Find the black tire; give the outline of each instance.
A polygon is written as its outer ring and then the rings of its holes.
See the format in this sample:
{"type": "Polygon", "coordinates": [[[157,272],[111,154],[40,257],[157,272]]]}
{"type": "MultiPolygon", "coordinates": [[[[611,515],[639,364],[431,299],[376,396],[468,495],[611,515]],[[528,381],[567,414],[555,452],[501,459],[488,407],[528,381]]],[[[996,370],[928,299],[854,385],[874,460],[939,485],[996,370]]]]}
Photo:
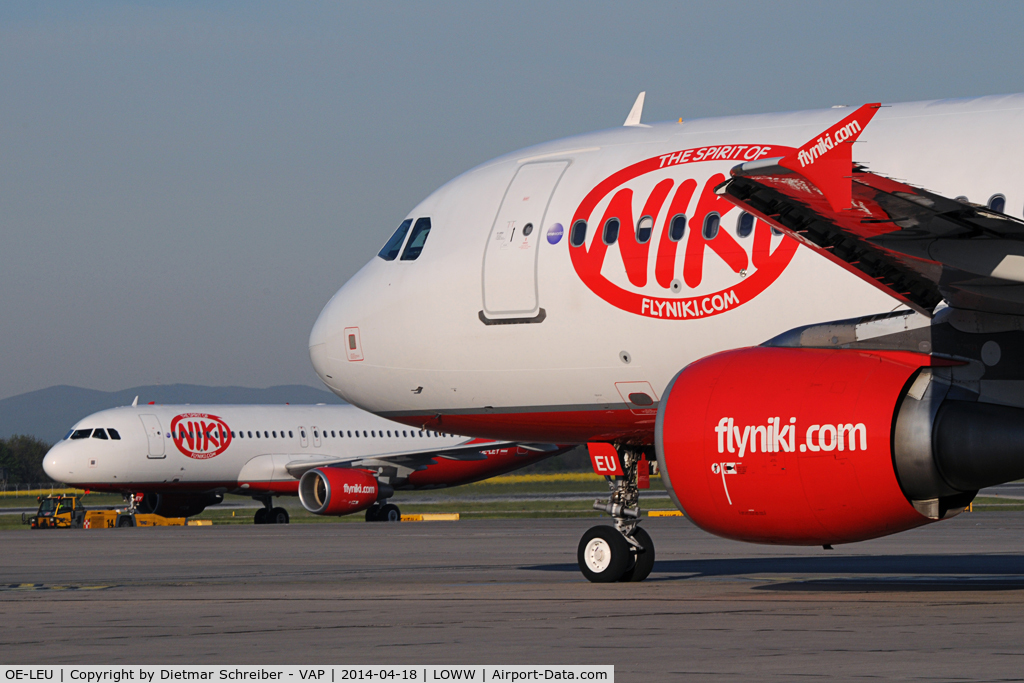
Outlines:
{"type": "Polygon", "coordinates": [[[275,507],[270,512],[268,518],[268,523],[275,524],[288,524],[290,520],[288,511],[281,507],[275,507]]]}
{"type": "Polygon", "coordinates": [[[373,522],[382,521],[379,519],[380,511],[380,506],[375,503],[365,510],[365,518],[366,522],[373,522]]]}
{"type": "Polygon", "coordinates": [[[254,518],[254,524],[260,525],[261,524],[268,524],[269,511],[265,508],[261,508],[256,511],[254,518]]]}
{"type": "Polygon", "coordinates": [[[378,519],[384,522],[401,522],[401,516],[400,509],[395,504],[387,504],[381,507],[378,519]]]}
{"type": "Polygon", "coordinates": [[[122,515],[118,517],[117,524],[117,528],[126,528],[135,526],[135,520],[129,515],[122,515]]]}
{"type": "Polygon", "coordinates": [[[631,567],[634,557],[630,545],[618,530],[610,526],[603,525],[593,527],[584,534],[578,546],[578,565],[581,572],[588,581],[596,583],[610,583],[618,581],[631,567]]]}
{"type": "Polygon", "coordinates": [[[635,559],[632,567],[625,572],[619,581],[624,582],[639,582],[645,580],[652,571],[655,559],[655,551],[653,541],[644,529],[638,526],[634,528],[633,537],[644,549],[638,552],[633,548],[635,559]]]}

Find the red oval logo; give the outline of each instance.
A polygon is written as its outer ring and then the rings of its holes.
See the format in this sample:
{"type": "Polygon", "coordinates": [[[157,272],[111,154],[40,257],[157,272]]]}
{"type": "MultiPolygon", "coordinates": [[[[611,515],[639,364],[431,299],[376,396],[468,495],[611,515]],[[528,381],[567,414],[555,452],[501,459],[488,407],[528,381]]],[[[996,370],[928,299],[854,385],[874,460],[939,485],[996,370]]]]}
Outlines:
{"type": "Polygon", "coordinates": [[[585,285],[602,299],[623,310],[647,317],[681,320],[707,317],[729,311],[756,297],[781,275],[794,256],[799,243],[785,235],[775,235],[767,223],[756,219],[743,230],[739,225],[740,213],[730,201],[715,194],[714,188],[726,180],[729,169],[740,162],[784,156],[793,148],[776,145],[725,145],[687,149],[646,159],[612,174],[587,194],[576,211],[570,229],[569,251],[574,268],[585,285]],[[586,220],[588,242],[574,246],[574,225],[586,220]]]}
{"type": "Polygon", "coordinates": [[[176,416],[172,421],[170,428],[172,438],[178,450],[188,457],[201,460],[210,459],[224,452],[232,441],[232,434],[226,422],[218,416],[202,413],[187,413],[176,416]]]}

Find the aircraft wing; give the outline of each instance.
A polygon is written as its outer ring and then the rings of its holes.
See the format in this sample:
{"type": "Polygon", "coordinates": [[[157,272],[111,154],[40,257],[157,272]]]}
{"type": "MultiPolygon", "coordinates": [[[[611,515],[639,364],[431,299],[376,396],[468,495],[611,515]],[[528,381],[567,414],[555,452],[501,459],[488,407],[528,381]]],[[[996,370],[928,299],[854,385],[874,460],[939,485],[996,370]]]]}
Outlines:
{"type": "Polygon", "coordinates": [[[717,188],[718,194],[773,225],[922,314],[931,316],[936,305],[944,300],[954,307],[998,313],[1024,314],[1024,222],[984,206],[947,197],[874,172],[852,161],[851,147],[880,105],[865,105],[788,156],[745,163],[732,169],[731,178],[717,188]]]}
{"type": "Polygon", "coordinates": [[[387,468],[394,471],[396,476],[402,479],[412,472],[426,469],[440,459],[460,461],[473,461],[486,460],[487,456],[481,451],[488,450],[515,447],[534,452],[554,452],[560,449],[556,444],[521,444],[483,439],[473,439],[463,444],[441,448],[412,452],[403,452],[354,458],[336,457],[319,460],[298,460],[288,463],[285,467],[289,473],[298,480],[306,471],[319,467],[349,467],[369,469],[387,468]]]}

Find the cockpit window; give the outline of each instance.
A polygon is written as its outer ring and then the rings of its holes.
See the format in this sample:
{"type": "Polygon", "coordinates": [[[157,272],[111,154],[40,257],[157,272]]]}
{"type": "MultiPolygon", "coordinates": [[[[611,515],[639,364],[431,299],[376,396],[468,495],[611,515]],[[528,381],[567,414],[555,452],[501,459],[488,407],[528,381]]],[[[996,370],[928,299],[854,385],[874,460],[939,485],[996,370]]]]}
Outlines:
{"type": "Polygon", "coordinates": [[[391,237],[378,254],[379,257],[387,261],[393,261],[398,255],[410,227],[412,223],[412,219],[405,219],[399,226],[391,237]]]}
{"type": "Polygon", "coordinates": [[[109,439],[104,429],[100,428],[93,431],[92,438],[105,440],[109,439]]]}
{"type": "Polygon", "coordinates": [[[88,438],[92,434],[92,429],[78,429],[73,432],[70,437],[72,440],[88,438]]]}
{"type": "Polygon", "coordinates": [[[69,430],[69,431],[62,440],[66,440],[70,438],[74,432],[74,430],[69,430]]]}
{"type": "Polygon", "coordinates": [[[431,228],[431,221],[429,217],[422,217],[417,220],[407,243],[401,257],[401,260],[416,260],[419,256],[422,250],[431,228]]]}
{"type": "Polygon", "coordinates": [[[120,436],[117,430],[108,427],[107,432],[109,433],[110,439],[115,440],[120,440],[120,436]]]}

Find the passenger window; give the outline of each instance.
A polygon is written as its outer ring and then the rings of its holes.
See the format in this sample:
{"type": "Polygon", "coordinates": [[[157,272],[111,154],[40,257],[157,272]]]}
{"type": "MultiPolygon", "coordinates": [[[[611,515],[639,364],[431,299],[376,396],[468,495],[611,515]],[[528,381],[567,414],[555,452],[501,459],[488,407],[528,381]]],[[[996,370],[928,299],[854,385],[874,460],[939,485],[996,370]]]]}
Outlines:
{"type": "Polygon", "coordinates": [[[714,211],[706,215],[703,226],[702,234],[705,239],[708,240],[714,239],[718,233],[720,225],[720,215],[714,211]]]}
{"type": "Polygon", "coordinates": [[[988,208],[995,212],[1004,213],[1006,202],[1005,195],[997,194],[991,197],[988,202],[988,208]]]}
{"type": "MultiPolygon", "coordinates": [[[[348,431],[348,437],[351,438],[352,436],[352,432],[350,431],[348,431]]],[[[357,434],[358,436],[358,431],[357,434]]]]}
{"type": "Polygon", "coordinates": [[[670,241],[676,242],[680,241],[684,236],[687,222],[687,217],[683,214],[676,214],[671,220],[669,234],[670,241]]]}
{"type": "MultiPolygon", "coordinates": [[[[248,438],[252,438],[252,433],[250,430],[248,433],[248,438]]],[[[257,435],[258,437],[258,433],[257,431],[257,435]]]]}
{"type": "Polygon", "coordinates": [[[390,439],[391,435],[391,431],[389,429],[387,432],[387,435],[390,439]]]}
{"type": "Polygon", "coordinates": [[[431,221],[429,217],[424,217],[417,220],[405,248],[402,253],[401,260],[411,261],[417,259],[422,251],[423,247],[431,229],[431,221]]]}
{"type": "Polygon", "coordinates": [[[533,231],[534,227],[532,223],[527,223],[524,227],[522,233],[524,237],[528,237],[533,231]]]}
{"type": "Polygon", "coordinates": [[[367,437],[368,436],[367,431],[364,430],[363,433],[363,437],[367,437]]]}
{"type": "Polygon", "coordinates": [[[315,439],[319,439],[320,437],[318,430],[314,430],[314,437],[315,439]]]}
{"type": "Polygon", "coordinates": [[[404,437],[408,437],[407,430],[403,430],[402,432],[402,436],[404,437]]]}
{"type": "Polygon", "coordinates": [[[300,430],[300,434],[302,438],[306,438],[306,433],[304,430],[300,430]]]}
{"type": "Polygon", "coordinates": [[[107,430],[109,434],[111,440],[120,440],[121,438],[118,431],[112,428],[108,428],[107,430]]]}
{"type": "Polygon", "coordinates": [[[265,438],[269,438],[269,434],[268,431],[264,431],[264,436],[265,438]]]}
{"type": "Polygon", "coordinates": [[[233,429],[230,433],[233,439],[234,437],[235,439],[236,434],[234,430],[233,429]]]}
{"type": "Polygon", "coordinates": [[[605,244],[610,245],[616,242],[619,234],[620,222],[617,218],[609,218],[605,223],[602,238],[605,244]]]}
{"type": "Polygon", "coordinates": [[[579,247],[583,245],[586,239],[587,225],[586,220],[580,219],[573,223],[570,233],[570,245],[573,247],[579,247]]]}
{"type": "Polygon", "coordinates": [[[258,439],[262,437],[260,437],[260,433],[257,429],[256,434],[256,438],[258,439]]]}
{"type": "Polygon", "coordinates": [[[736,233],[738,237],[743,238],[749,237],[753,230],[755,222],[755,219],[753,215],[746,212],[742,212],[737,220],[736,233]]]}
{"type": "Polygon", "coordinates": [[[388,241],[380,251],[378,256],[387,261],[393,261],[398,255],[410,226],[412,223],[412,219],[405,219],[400,225],[388,241]]]}
{"type": "Polygon", "coordinates": [[[92,429],[80,429],[73,432],[70,437],[73,440],[88,438],[92,434],[92,429]]]}
{"type": "Polygon", "coordinates": [[[360,436],[358,429],[355,433],[355,437],[357,438],[361,437],[360,436]]]}
{"type": "Polygon", "coordinates": [[[290,429],[288,433],[289,437],[290,438],[294,438],[293,435],[293,433],[290,429]]]}
{"type": "Polygon", "coordinates": [[[653,231],[654,221],[653,217],[644,215],[646,216],[641,217],[637,225],[636,232],[636,241],[641,244],[646,243],[650,240],[653,231]]]}
{"type": "Polygon", "coordinates": [[[92,438],[107,440],[108,438],[106,433],[103,428],[98,428],[100,429],[95,429],[92,435],[92,438]]]}

